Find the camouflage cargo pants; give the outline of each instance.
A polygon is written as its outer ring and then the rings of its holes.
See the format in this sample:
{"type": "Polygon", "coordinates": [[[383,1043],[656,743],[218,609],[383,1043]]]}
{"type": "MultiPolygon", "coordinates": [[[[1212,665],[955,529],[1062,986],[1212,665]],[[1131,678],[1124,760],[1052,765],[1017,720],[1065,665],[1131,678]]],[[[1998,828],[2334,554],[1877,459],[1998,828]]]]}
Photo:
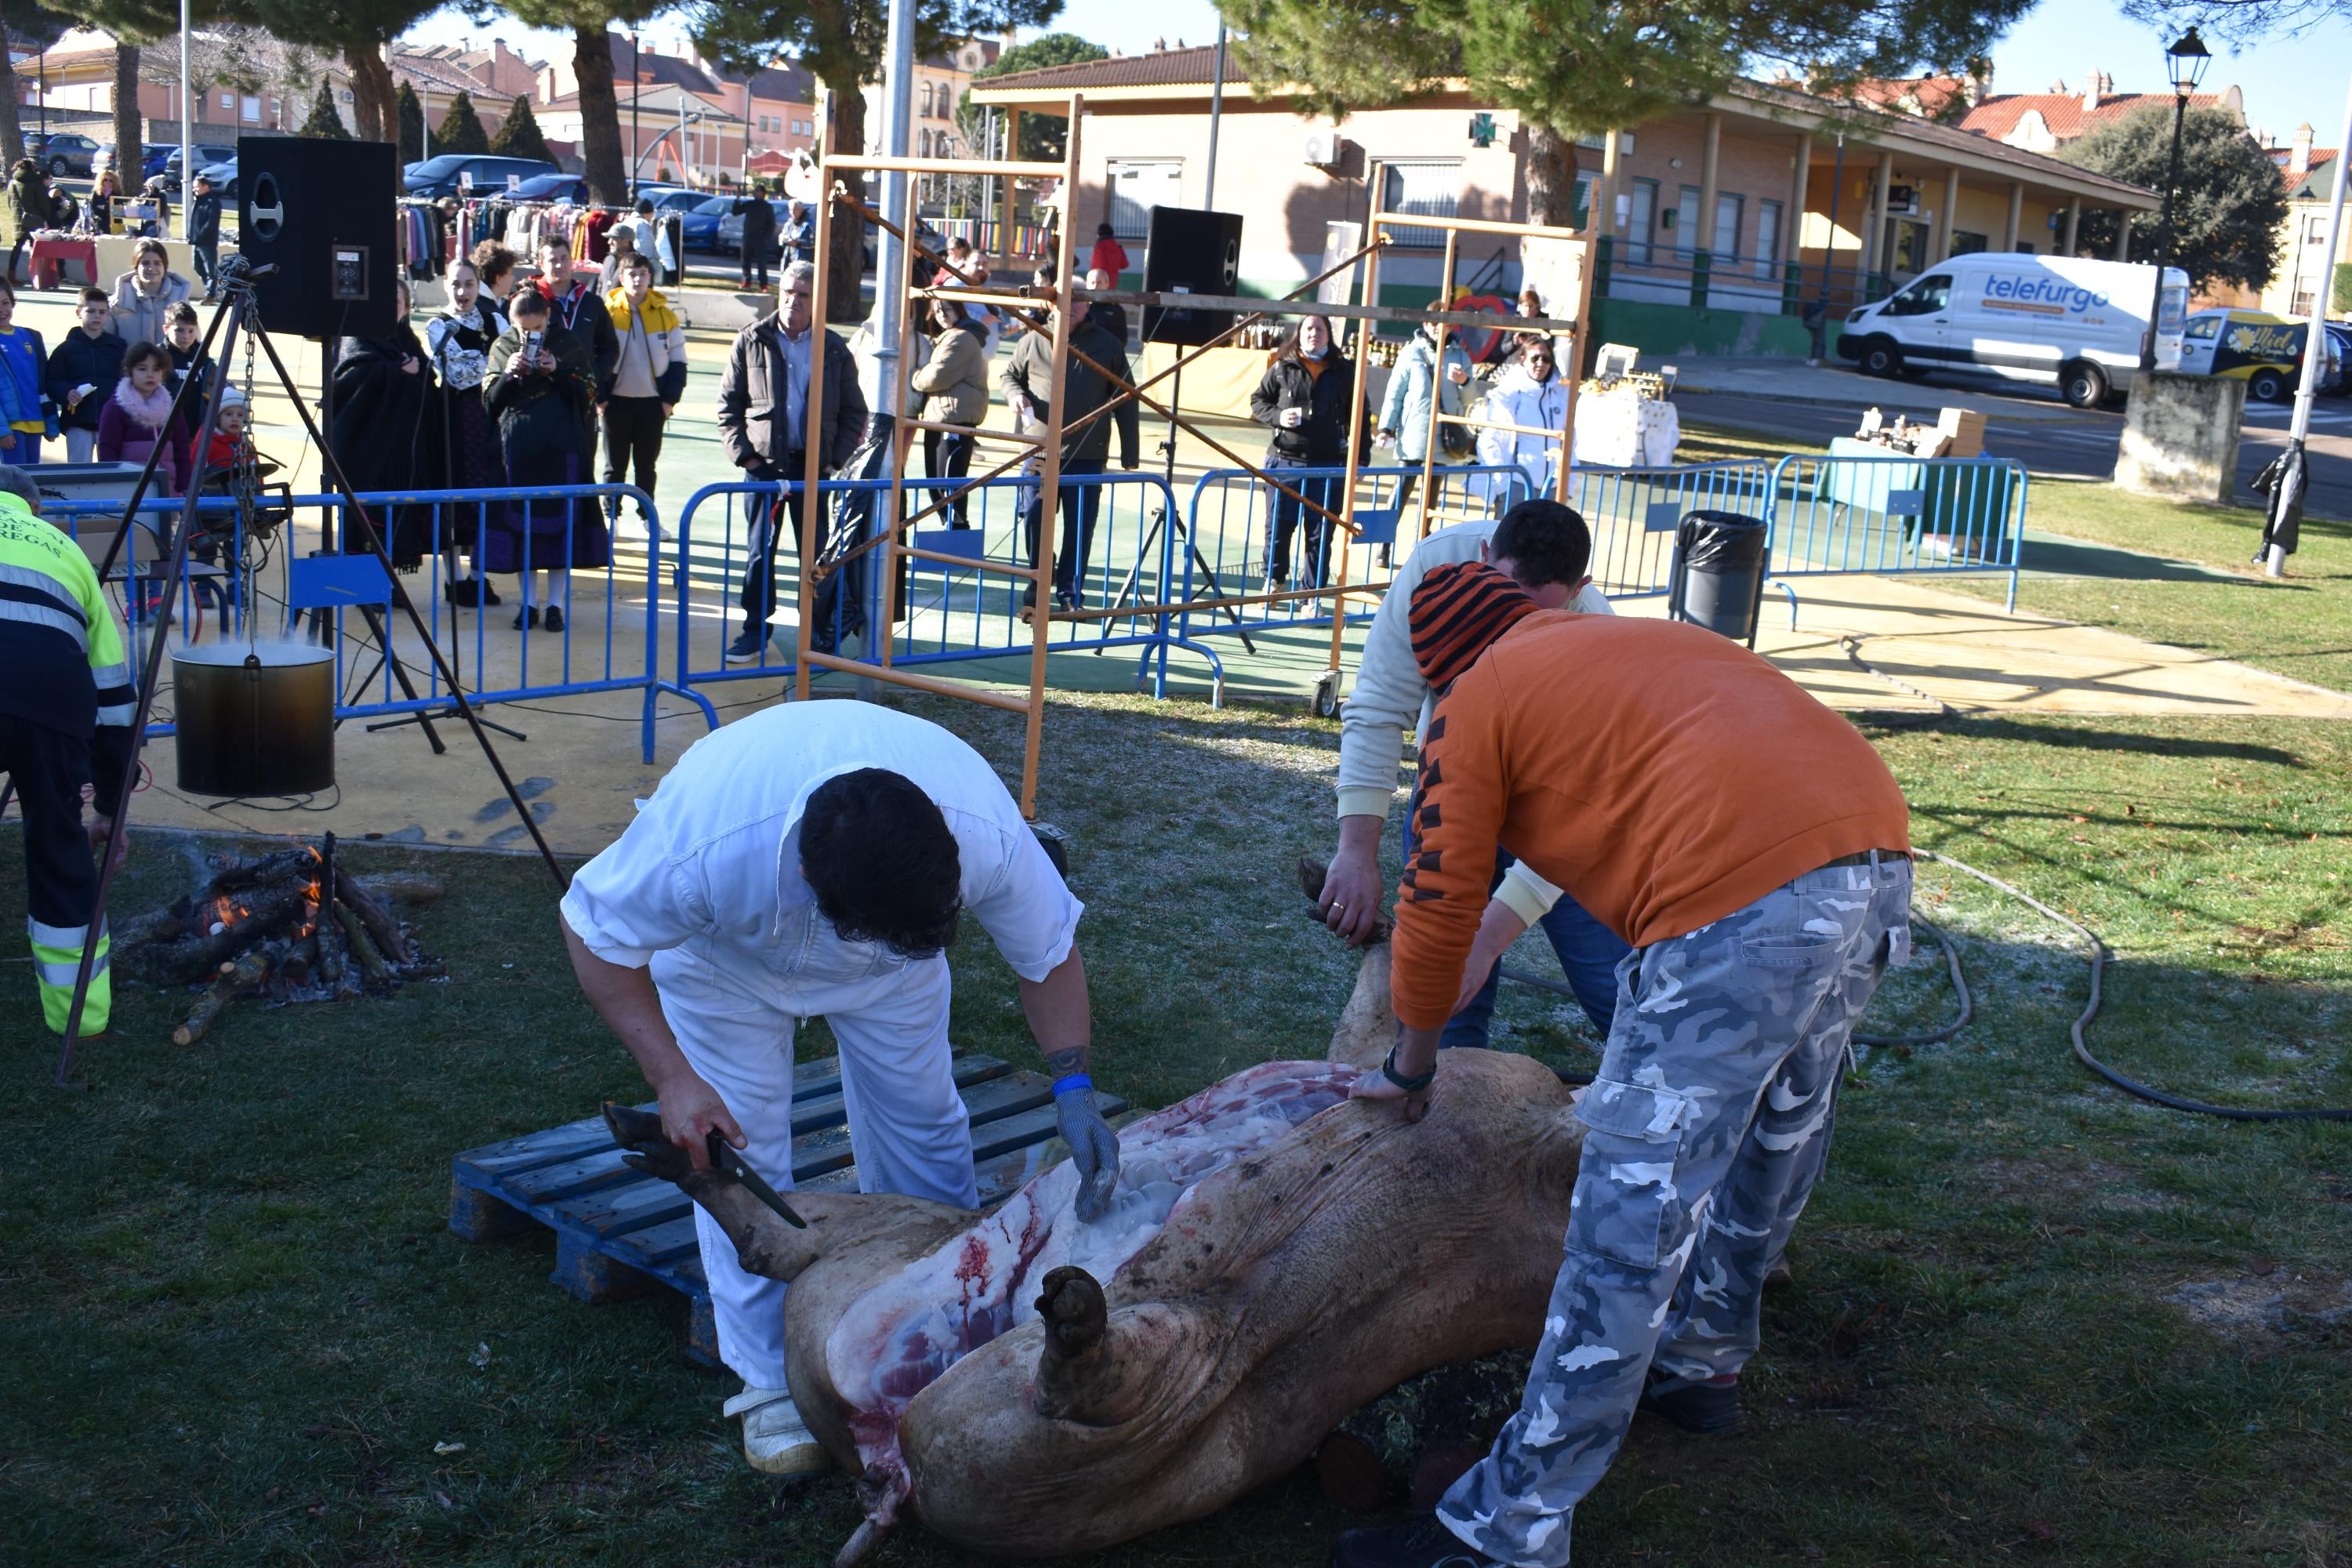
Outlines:
{"type": "Polygon", "coordinates": [[[1776,1235],[1783,1240],[1813,1184],[1850,1033],[1891,959],[1906,952],[1912,875],[1907,858],[1810,872],[1709,927],[1633,952],[1622,965],[1619,1006],[1599,1074],[1575,1112],[1588,1127],[1559,1277],[1524,1402],[1488,1455],[1441,1502],[1437,1517],[1458,1537],[1502,1563],[1553,1568],[1569,1562],[1572,1508],[1598,1483],[1622,1445],[1652,1362],[1683,1379],[1737,1373],[1757,1346],[1762,1279],[1776,1235]]]}

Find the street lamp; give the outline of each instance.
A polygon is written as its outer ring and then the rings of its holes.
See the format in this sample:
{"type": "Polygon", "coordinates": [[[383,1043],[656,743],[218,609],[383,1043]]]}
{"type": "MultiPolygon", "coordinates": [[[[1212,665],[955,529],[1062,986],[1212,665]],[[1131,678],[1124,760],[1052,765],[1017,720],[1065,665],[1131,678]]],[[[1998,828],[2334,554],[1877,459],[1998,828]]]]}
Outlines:
{"type": "Polygon", "coordinates": [[[2156,261],[2157,272],[2148,326],[2144,338],[2140,369],[2154,370],[2156,336],[2163,295],[2165,273],[2171,260],[2173,247],[2173,209],[2179,172],[2185,113],[2190,98],[2212,59],[2194,26],[2167,49],[2168,71],[2177,99],[2167,178],[2160,214],[2156,261]]]}

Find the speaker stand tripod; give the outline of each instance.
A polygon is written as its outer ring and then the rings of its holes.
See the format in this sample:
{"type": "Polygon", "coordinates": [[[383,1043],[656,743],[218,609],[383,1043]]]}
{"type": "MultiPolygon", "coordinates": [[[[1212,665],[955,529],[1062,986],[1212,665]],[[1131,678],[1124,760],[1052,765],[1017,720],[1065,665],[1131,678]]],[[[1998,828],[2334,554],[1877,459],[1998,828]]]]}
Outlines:
{"type": "MultiPolygon", "coordinates": [[[[1171,412],[1166,437],[1155,448],[1162,459],[1165,502],[1155,508],[1135,560],[1107,609],[1114,612],[1136,602],[1140,574],[1163,529],[1172,530],[1212,591],[1220,596],[1218,574],[1199,550],[1181,517],[1176,513],[1172,502],[1179,426],[1173,411],[1181,407],[1181,366],[1173,374],[1169,405],[1171,412]]],[[[1237,608],[1228,605],[1223,612],[1238,628],[1244,623],[1237,608]]],[[[1257,650],[1245,629],[1238,634],[1245,649],[1254,656],[1257,650]]],[[[1162,584],[1163,598],[1169,584],[1162,584]]],[[[1156,618],[1165,622],[1165,614],[1156,618]]]]}

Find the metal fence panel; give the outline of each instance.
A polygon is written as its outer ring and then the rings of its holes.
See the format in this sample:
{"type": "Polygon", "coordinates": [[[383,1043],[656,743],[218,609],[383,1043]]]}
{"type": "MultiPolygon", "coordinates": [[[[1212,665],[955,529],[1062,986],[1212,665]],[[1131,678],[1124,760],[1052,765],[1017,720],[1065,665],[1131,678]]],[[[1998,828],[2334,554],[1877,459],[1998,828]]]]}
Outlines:
{"type": "Polygon", "coordinates": [[[1855,574],[2004,574],[2009,579],[2007,607],[2014,611],[2028,486],[2027,470],[2015,460],[1993,458],[1935,458],[1790,456],[1778,462],[1772,479],[1770,569],[1773,578],[1855,574]]]}

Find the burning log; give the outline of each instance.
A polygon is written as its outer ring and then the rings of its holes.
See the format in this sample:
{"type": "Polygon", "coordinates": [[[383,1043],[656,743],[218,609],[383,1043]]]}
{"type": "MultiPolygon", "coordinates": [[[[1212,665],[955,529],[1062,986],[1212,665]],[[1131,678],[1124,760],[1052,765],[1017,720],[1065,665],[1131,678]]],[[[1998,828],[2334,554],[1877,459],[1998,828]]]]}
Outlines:
{"type": "Polygon", "coordinates": [[[385,902],[415,906],[437,901],[445,892],[444,884],[440,879],[414,873],[390,873],[359,878],[356,884],[362,892],[385,902]]]}
{"type": "Polygon", "coordinates": [[[327,1001],[388,990],[403,982],[442,977],[445,966],[418,950],[414,934],[394,912],[394,905],[428,903],[443,896],[440,879],[404,872],[362,879],[339,863],[333,836],[325,835],[318,849],[298,845],[246,861],[215,863],[203,887],[163,910],[120,929],[115,947],[125,974],[160,985],[187,984],[203,987],[174,1039],[184,1046],[204,1038],[230,1000],[264,993],[273,1004],[327,1001]]]}
{"type": "Polygon", "coordinates": [[[334,912],[340,923],[350,953],[363,972],[370,985],[382,988],[390,986],[392,976],[385,958],[372,939],[363,920],[349,903],[338,900],[334,912]]]}
{"type": "Polygon", "coordinates": [[[184,1047],[199,1042],[225,1008],[239,995],[268,984],[273,963],[265,951],[253,947],[238,956],[233,963],[225,964],[191,1009],[185,1022],[173,1032],[173,1044],[184,1047]]]}
{"type": "Polygon", "coordinates": [[[205,928],[172,940],[149,940],[128,951],[126,966],[137,977],[159,985],[187,984],[206,978],[242,952],[302,919],[312,909],[312,890],[307,878],[296,878],[252,889],[240,903],[220,896],[205,928]]]}
{"type": "Polygon", "coordinates": [[[334,885],[336,900],[355,913],[379,952],[390,963],[405,964],[415,958],[397,921],[383,901],[366,890],[346,868],[337,867],[334,885]]]}

